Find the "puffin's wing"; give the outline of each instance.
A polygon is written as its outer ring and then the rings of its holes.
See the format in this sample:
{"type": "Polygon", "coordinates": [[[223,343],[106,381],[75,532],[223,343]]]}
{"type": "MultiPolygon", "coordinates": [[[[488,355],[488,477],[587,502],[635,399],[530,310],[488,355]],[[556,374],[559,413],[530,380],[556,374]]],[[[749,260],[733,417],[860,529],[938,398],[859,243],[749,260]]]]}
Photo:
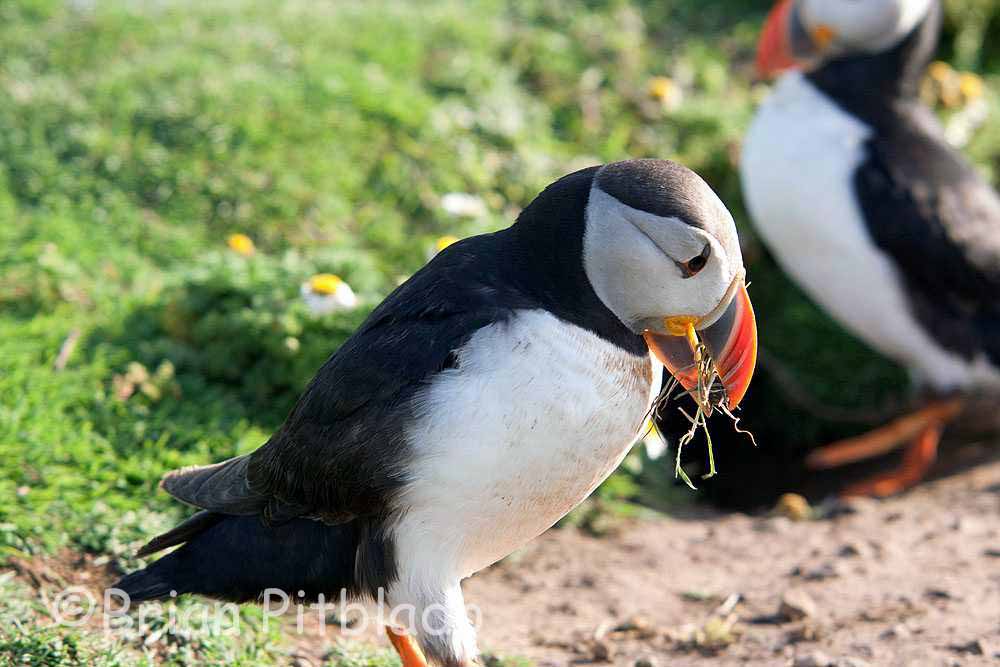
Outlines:
{"type": "Polygon", "coordinates": [[[259,512],[267,500],[265,496],[253,492],[249,487],[246,474],[249,457],[245,455],[211,465],[190,467],[169,472],[162,480],[160,486],[173,497],[196,508],[232,515],[252,515],[259,512]]]}
{"type": "Polygon", "coordinates": [[[165,479],[164,488],[184,502],[219,513],[260,514],[275,524],[301,515],[337,524],[361,515],[384,511],[395,492],[405,483],[411,454],[404,430],[414,411],[413,397],[435,374],[455,364],[454,353],[479,328],[506,318],[524,299],[496,282],[494,235],[471,238],[451,246],[390,295],[320,369],[283,424],[267,443],[251,454],[216,465],[176,472],[165,479]]]}
{"type": "Polygon", "coordinates": [[[927,120],[919,124],[899,126],[868,141],[868,158],[856,170],[853,184],[869,231],[875,243],[893,260],[905,285],[915,316],[940,344],[967,357],[983,351],[995,363],[1000,362],[1000,198],[963,158],[942,140],[926,132],[927,120]]]}

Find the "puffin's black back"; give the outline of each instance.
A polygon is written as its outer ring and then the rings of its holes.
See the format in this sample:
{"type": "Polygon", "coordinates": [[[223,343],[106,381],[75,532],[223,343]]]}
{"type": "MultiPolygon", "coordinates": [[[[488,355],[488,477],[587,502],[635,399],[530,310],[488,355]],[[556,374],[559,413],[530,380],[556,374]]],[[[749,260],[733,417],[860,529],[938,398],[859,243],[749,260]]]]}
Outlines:
{"type": "Polygon", "coordinates": [[[911,310],[930,336],[946,349],[970,360],[981,354],[1000,367],[1000,199],[962,155],[947,143],[937,120],[919,99],[919,84],[936,47],[942,19],[941,5],[934,1],[927,17],[898,46],[883,53],[838,59],[809,74],[807,78],[837,104],[872,129],[863,160],[854,173],[853,187],[869,233],[875,244],[893,260],[906,289],[911,310]]]}

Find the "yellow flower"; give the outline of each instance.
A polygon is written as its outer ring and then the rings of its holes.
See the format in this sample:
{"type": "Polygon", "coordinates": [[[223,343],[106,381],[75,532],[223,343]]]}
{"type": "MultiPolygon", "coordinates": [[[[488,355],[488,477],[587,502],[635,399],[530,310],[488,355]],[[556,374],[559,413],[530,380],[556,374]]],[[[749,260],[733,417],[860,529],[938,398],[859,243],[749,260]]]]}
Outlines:
{"type": "Polygon", "coordinates": [[[446,235],[438,238],[435,243],[435,248],[438,253],[459,240],[456,236],[446,235]]]}
{"type": "Polygon", "coordinates": [[[656,427],[655,423],[651,418],[647,418],[641,431],[641,440],[645,446],[650,459],[658,459],[665,452],[667,447],[664,439],[656,427]]]}
{"type": "Polygon", "coordinates": [[[327,273],[314,275],[310,280],[309,285],[312,292],[324,295],[333,295],[344,281],[339,276],[327,273]]]}
{"type": "Polygon", "coordinates": [[[983,83],[981,78],[973,73],[965,72],[960,74],[959,81],[959,87],[962,95],[966,102],[970,102],[981,98],[983,94],[983,83]]]}
{"type": "Polygon", "coordinates": [[[300,292],[310,311],[315,315],[320,316],[334,312],[352,309],[358,305],[358,299],[350,286],[338,276],[327,273],[315,275],[301,285],[300,292]]]}
{"type": "Polygon", "coordinates": [[[943,61],[934,61],[928,68],[928,74],[931,78],[939,83],[942,83],[948,80],[954,73],[953,68],[947,63],[943,61]]]}
{"type": "Polygon", "coordinates": [[[230,235],[227,239],[227,246],[233,251],[241,255],[249,257],[255,253],[255,246],[253,240],[247,235],[240,233],[236,233],[230,235]]]}
{"type": "Polygon", "coordinates": [[[805,521],[813,517],[813,511],[808,501],[801,495],[794,493],[786,493],[779,498],[775,507],[774,512],[780,516],[784,516],[795,521],[805,521]]]}
{"type": "Polygon", "coordinates": [[[650,97],[662,101],[668,100],[675,92],[676,86],[671,78],[663,76],[657,76],[650,79],[647,86],[647,91],[650,97]]]}
{"type": "Polygon", "coordinates": [[[429,261],[442,251],[459,240],[460,240],[457,236],[447,235],[437,238],[433,245],[428,245],[426,248],[426,259],[429,261]]]}
{"type": "Polygon", "coordinates": [[[954,109],[962,106],[963,101],[957,77],[941,85],[939,93],[939,99],[944,106],[949,109],[954,109]]]}
{"type": "Polygon", "coordinates": [[[673,110],[679,107],[683,99],[684,94],[682,88],[670,77],[662,76],[651,77],[647,85],[647,94],[653,99],[659,102],[666,110],[673,110]]]}

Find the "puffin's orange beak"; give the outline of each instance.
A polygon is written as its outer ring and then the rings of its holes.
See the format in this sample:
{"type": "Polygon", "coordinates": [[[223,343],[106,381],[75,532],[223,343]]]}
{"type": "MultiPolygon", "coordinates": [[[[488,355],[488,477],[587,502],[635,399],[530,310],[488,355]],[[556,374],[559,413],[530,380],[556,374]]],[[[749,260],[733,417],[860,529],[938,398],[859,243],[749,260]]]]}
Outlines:
{"type": "Polygon", "coordinates": [[[772,77],[787,69],[794,68],[797,64],[792,52],[790,33],[790,16],[794,4],[794,0],[780,0],[774,7],[767,17],[757,51],[756,66],[758,74],[762,77],[772,77]]]}
{"type": "Polygon", "coordinates": [[[696,336],[700,336],[713,360],[726,393],[726,406],[730,409],[736,408],[747,392],[755,367],[757,352],[757,334],[754,313],[743,278],[734,283],[733,294],[721,315],[710,325],[697,331],[694,318],[688,318],[687,329],[680,335],[667,335],[648,331],[643,334],[648,346],[657,358],[678,381],[689,391],[697,386],[695,360],[696,336]]]}

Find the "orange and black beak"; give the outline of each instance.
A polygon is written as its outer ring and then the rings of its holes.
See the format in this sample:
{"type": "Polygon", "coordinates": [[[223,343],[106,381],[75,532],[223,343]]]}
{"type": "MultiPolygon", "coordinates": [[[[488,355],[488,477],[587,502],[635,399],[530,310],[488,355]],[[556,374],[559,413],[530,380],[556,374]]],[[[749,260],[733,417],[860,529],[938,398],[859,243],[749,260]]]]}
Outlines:
{"type": "Polygon", "coordinates": [[[820,25],[808,30],[801,22],[795,0],[779,0],[767,17],[758,47],[756,62],[756,68],[759,75],[764,78],[773,77],[788,69],[808,67],[821,57],[833,43],[836,37],[835,31],[827,25],[820,25]]]}
{"type": "Polygon", "coordinates": [[[758,74],[763,77],[771,77],[787,69],[795,67],[797,63],[792,55],[790,41],[790,23],[791,13],[794,6],[794,0],[780,0],[774,7],[767,17],[758,47],[756,59],[756,66],[758,74]]]}
{"type": "Polygon", "coordinates": [[[757,353],[757,334],[754,313],[742,275],[733,284],[718,310],[722,311],[718,317],[700,318],[712,322],[701,328],[696,318],[669,318],[665,323],[665,328],[674,334],[648,331],[643,334],[648,346],[657,358],[685,389],[692,390],[697,386],[696,359],[695,355],[699,339],[703,342],[713,360],[726,395],[726,407],[733,410],[745,396],[755,368],[757,353]]]}

